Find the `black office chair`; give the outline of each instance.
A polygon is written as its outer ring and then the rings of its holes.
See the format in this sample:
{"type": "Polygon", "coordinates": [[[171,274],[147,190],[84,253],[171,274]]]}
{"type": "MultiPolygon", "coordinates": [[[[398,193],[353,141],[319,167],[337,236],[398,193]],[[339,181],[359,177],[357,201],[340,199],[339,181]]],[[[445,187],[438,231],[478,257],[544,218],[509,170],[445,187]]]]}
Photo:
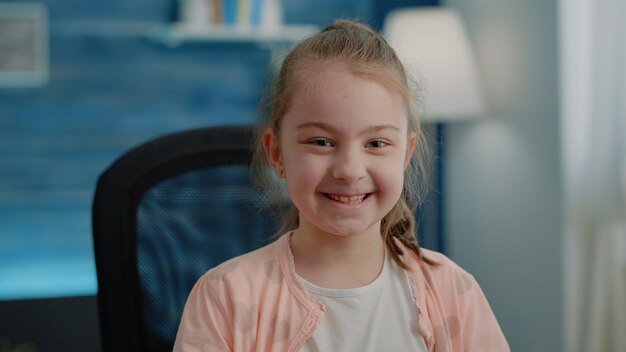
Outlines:
{"type": "Polygon", "coordinates": [[[166,136],[141,145],[122,156],[102,174],[98,182],[93,205],[93,235],[98,282],[98,298],[103,351],[126,351],[171,351],[186,298],[197,279],[210,268],[234,256],[253,250],[270,242],[277,227],[273,220],[272,209],[261,207],[263,195],[251,185],[249,177],[250,148],[252,129],[249,125],[198,129],[166,136]]]}

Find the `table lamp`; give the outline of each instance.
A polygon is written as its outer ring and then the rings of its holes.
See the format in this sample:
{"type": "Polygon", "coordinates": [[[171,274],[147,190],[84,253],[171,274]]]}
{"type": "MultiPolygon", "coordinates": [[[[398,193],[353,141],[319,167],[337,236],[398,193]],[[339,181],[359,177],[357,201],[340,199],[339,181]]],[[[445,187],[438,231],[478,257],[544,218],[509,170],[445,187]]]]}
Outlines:
{"type": "Polygon", "coordinates": [[[418,82],[423,94],[424,114],[422,118],[424,122],[446,122],[477,117],[485,111],[484,101],[479,81],[475,60],[462,20],[456,11],[446,8],[407,8],[394,10],[386,16],[383,33],[402,61],[409,73],[418,82]]]}

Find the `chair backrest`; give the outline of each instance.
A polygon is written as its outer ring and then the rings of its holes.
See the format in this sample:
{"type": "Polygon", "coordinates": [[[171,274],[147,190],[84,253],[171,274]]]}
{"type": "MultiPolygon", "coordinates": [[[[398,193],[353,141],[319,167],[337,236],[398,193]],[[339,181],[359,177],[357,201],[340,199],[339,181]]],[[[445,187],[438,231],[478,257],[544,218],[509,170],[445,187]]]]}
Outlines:
{"type": "Polygon", "coordinates": [[[186,298],[196,280],[209,269],[227,259],[260,247],[270,242],[277,228],[269,209],[260,206],[263,196],[251,183],[249,176],[250,146],[252,135],[252,126],[231,126],[199,129],[169,135],[146,143],[128,152],[109,167],[100,177],[95,194],[93,208],[93,235],[98,283],[98,297],[103,351],[171,351],[186,298]]]}

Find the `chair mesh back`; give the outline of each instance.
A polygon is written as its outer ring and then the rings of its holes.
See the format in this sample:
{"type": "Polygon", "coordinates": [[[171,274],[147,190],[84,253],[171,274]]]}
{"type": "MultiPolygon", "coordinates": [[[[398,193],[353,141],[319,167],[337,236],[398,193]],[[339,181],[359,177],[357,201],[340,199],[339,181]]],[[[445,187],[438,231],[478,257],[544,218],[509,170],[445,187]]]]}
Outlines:
{"type": "Polygon", "coordinates": [[[148,190],[138,206],[136,217],[136,232],[137,238],[136,253],[140,303],[144,321],[143,334],[149,351],[171,351],[187,296],[197,279],[209,269],[230,258],[258,248],[270,242],[276,229],[270,210],[261,208],[262,194],[251,185],[248,165],[227,165],[191,171],[160,182],[148,190]]]}

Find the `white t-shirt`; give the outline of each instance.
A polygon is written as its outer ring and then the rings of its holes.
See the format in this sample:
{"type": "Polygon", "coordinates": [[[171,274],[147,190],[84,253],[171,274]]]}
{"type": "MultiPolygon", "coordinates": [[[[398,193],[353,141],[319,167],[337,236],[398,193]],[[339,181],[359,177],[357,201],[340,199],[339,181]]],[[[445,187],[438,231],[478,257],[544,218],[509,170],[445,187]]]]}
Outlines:
{"type": "Polygon", "coordinates": [[[418,316],[410,288],[408,273],[396,264],[387,253],[383,267],[379,276],[371,284],[351,289],[330,289],[317,286],[298,276],[303,285],[319,300],[326,306],[326,312],[319,325],[301,348],[301,352],[318,352],[339,351],[343,352],[396,351],[427,351],[424,341],[418,330],[418,316]]]}

